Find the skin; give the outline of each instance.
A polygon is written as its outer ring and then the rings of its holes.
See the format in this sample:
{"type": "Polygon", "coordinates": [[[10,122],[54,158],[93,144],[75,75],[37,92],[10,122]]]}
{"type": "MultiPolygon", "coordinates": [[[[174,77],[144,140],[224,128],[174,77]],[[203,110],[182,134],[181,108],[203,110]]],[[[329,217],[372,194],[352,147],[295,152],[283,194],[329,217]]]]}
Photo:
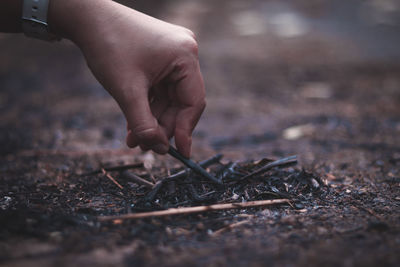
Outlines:
{"type": "MultiPolygon", "coordinates": [[[[75,43],[81,50],[93,74],[118,103],[127,120],[128,132],[126,140],[129,147],[139,146],[143,150],[150,150],[162,154],[167,152],[170,138],[174,137],[177,148],[185,157],[190,157],[192,133],[205,107],[205,90],[198,59],[198,46],[193,33],[188,29],[159,20],[117,3],[110,0],[50,0],[48,20],[51,31],[75,43]]],[[[21,32],[21,0],[3,0],[0,4],[0,32],[21,32]]]]}

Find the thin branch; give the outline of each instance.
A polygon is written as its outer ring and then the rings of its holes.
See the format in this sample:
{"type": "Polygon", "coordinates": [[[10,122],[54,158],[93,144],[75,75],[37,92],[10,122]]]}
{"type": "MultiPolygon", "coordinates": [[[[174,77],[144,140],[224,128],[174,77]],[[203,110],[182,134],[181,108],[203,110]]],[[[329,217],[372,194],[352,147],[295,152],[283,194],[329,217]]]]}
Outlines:
{"type": "Polygon", "coordinates": [[[206,171],[205,169],[195,162],[190,159],[185,157],[177,150],[172,146],[170,146],[168,151],[168,155],[169,154],[180,161],[185,165],[188,167],[193,171],[216,184],[222,185],[222,181],[219,180],[211,174],[206,171]]]}
{"type": "Polygon", "coordinates": [[[222,233],[228,230],[231,230],[244,224],[246,224],[250,222],[250,220],[245,220],[231,224],[216,231],[212,233],[213,238],[214,237],[218,236],[222,233]]]}
{"type": "Polygon", "coordinates": [[[165,210],[148,212],[128,214],[123,215],[111,216],[106,216],[98,217],[99,221],[125,220],[146,218],[153,217],[158,217],[175,215],[186,214],[198,213],[212,211],[223,210],[236,209],[240,209],[254,207],[259,207],[280,204],[289,203],[289,199],[277,199],[275,200],[264,200],[247,202],[235,203],[219,204],[204,206],[187,207],[179,208],[173,208],[165,210]]]}
{"type": "Polygon", "coordinates": [[[297,156],[291,156],[289,157],[283,158],[269,163],[262,167],[243,177],[239,179],[239,182],[254,177],[254,176],[265,172],[275,167],[281,167],[294,164],[297,164],[297,156]]]}
{"type": "Polygon", "coordinates": [[[101,169],[102,173],[116,185],[121,189],[123,189],[123,185],[122,187],[111,175],[107,173],[105,169],[101,169]]]}
{"type": "MultiPolygon", "coordinates": [[[[188,172],[192,171],[190,169],[186,169],[171,175],[162,179],[163,182],[175,181],[176,180],[186,177],[188,173],[188,172]]],[[[212,165],[219,162],[222,158],[223,156],[222,154],[218,154],[206,160],[199,162],[199,165],[203,168],[207,168],[212,165]]]]}
{"type": "MultiPolygon", "coordinates": [[[[145,200],[150,202],[153,201],[155,197],[163,186],[164,184],[169,182],[174,181],[185,178],[191,170],[190,169],[186,169],[179,172],[164,178],[163,178],[154,185],[152,190],[148,193],[145,200]]],[[[218,154],[206,160],[200,162],[199,165],[204,168],[206,168],[214,164],[219,162],[222,158],[223,156],[222,154],[218,154]]]]}
{"type": "Polygon", "coordinates": [[[128,179],[136,183],[144,186],[151,189],[153,188],[154,184],[142,178],[131,172],[129,172],[126,170],[122,172],[121,175],[123,178],[128,179]]]}

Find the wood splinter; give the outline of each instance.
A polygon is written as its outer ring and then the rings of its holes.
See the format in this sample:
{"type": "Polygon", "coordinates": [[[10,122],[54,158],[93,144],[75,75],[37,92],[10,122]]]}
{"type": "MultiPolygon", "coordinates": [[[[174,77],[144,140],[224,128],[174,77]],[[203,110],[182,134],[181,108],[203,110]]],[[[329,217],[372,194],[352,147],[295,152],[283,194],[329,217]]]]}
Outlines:
{"type": "Polygon", "coordinates": [[[153,217],[158,217],[176,215],[197,213],[220,210],[238,209],[245,208],[266,206],[279,204],[290,203],[289,199],[277,199],[273,200],[265,200],[245,202],[235,203],[217,204],[205,206],[186,207],[180,208],[173,208],[165,210],[156,211],[148,212],[127,214],[123,215],[109,216],[105,216],[97,217],[99,221],[127,220],[132,219],[139,219],[153,217]]]}
{"type": "Polygon", "coordinates": [[[107,173],[105,169],[102,168],[101,170],[104,175],[109,179],[116,185],[121,189],[123,189],[123,186],[118,183],[111,175],[107,173]]]}
{"type": "Polygon", "coordinates": [[[218,236],[224,232],[229,231],[227,230],[231,230],[242,225],[246,224],[250,222],[250,220],[242,220],[244,221],[237,222],[229,225],[213,232],[212,235],[214,237],[218,236]]]}
{"type": "Polygon", "coordinates": [[[131,181],[144,186],[151,189],[153,188],[154,184],[146,180],[131,172],[127,171],[123,171],[121,175],[124,178],[131,180],[131,181]]]}

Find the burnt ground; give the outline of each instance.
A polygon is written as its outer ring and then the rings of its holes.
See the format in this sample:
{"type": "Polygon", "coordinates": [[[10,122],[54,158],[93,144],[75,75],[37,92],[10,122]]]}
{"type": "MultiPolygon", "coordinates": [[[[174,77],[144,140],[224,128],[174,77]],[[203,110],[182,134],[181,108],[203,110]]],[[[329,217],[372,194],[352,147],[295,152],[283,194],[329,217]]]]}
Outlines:
{"type": "Polygon", "coordinates": [[[219,177],[224,176],[225,186],[217,187],[194,175],[166,184],[152,200],[146,198],[150,190],[133,182],[117,171],[108,172],[122,185],[122,190],[102,174],[90,172],[103,167],[142,163],[146,166],[128,170],[153,183],[184,168],[172,157],[126,149],[123,143],[125,122],[116,105],[90,74],[78,50],[67,42],[53,45],[10,35],[0,35],[0,145],[0,264],[6,266],[138,265],[187,266],[258,266],[263,265],[308,266],[312,265],[343,266],[398,266],[400,247],[399,209],[400,201],[400,63],[395,50],[393,32],[398,32],[398,26],[368,27],[343,11],[356,10],[360,3],[332,6],[326,1],[300,2],[293,7],[284,1],[282,7],[271,1],[203,1],[162,1],[158,7],[144,3],[140,8],[165,19],[188,26],[198,33],[202,65],[208,91],[208,107],[194,134],[193,160],[201,161],[222,152],[223,159],[208,169],[219,177]],[[290,204],[136,220],[100,222],[97,217],[178,207],[289,198],[290,204]],[[297,154],[298,165],[275,168],[241,183],[234,180],[273,160],[297,154]],[[295,25],[306,25],[296,31],[288,18],[262,24],[260,19],[282,11],[298,16],[295,25]],[[230,163],[238,163],[227,174],[230,163]],[[358,25],[356,30],[344,25],[358,25]]]}

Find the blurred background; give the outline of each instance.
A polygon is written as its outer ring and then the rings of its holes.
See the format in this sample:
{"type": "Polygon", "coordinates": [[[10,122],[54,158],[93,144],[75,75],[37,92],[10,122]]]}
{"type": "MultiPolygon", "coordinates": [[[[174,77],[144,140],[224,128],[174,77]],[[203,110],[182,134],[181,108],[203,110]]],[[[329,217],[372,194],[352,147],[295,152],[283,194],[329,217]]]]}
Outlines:
{"type": "MultiPolygon", "coordinates": [[[[140,1],[124,1],[125,4],[161,19],[190,28],[196,33],[200,47],[200,58],[208,94],[208,106],[194,134],[194,153],[222,150],[233,158],[256,157],[260,154],[280,156],[292,153],[301,154],[305,162],[311,162],[333,150],[357,142],[361,144],[373,142],[396,147],[400,130],[400,78],[399,74],[400,44],[400,0],[352,0],[344,1],[310,0],[289,1],[233,0],[216,1],[208,0],[166,0],[140,1]]],[[[1,154],[6,155],[33,150],[75,150],[124,149],[125,121],[116,104],[92,76],[79,50],[69,40],[52,44],[26,38],[19,34],[0,34],[0,134],[1,154]]]]}

